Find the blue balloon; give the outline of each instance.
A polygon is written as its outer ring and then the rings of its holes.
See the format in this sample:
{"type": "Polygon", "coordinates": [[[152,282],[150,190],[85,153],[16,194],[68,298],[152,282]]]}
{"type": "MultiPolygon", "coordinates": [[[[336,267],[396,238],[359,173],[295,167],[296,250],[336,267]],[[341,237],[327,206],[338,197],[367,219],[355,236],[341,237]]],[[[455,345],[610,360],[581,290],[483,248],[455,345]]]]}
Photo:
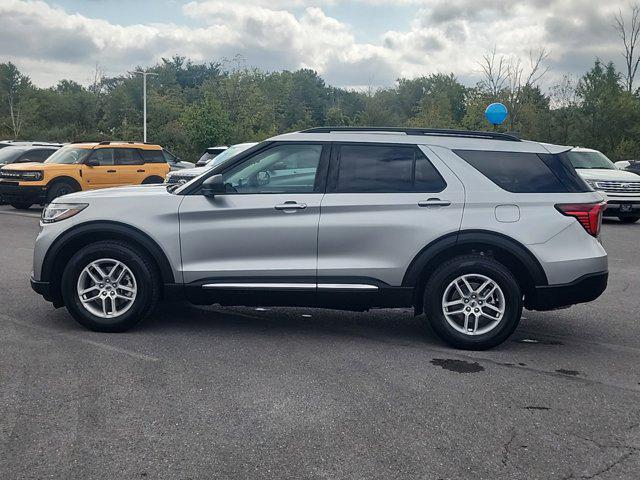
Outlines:
{"type": "Polygon", "coordinates": [[[485,116],[490,123],[494,125],[498,125],[502,124],[508,115],[508,111],[505,105],[501,103],[492,103],[486,108],[485,112],[485,116]]]}

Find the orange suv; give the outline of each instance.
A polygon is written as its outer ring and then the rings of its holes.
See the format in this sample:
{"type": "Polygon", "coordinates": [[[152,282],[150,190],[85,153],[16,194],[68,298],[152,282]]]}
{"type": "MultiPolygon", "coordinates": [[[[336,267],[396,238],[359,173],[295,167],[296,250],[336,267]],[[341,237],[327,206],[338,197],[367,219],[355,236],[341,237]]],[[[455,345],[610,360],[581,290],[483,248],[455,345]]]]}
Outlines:
{"type": "Polygon", "coordinates": [[[162,183],[170,169],[163,149],[158,145],[133,142],[105,142],[94,142],[72,143],[58,150],[43,163],[25,163],[8,165],[0,170],[0,202],[9,204],[18,209],[26,209],[35,204],[45,205],[57,197],[78,191],[137,184],[162,183]]]}

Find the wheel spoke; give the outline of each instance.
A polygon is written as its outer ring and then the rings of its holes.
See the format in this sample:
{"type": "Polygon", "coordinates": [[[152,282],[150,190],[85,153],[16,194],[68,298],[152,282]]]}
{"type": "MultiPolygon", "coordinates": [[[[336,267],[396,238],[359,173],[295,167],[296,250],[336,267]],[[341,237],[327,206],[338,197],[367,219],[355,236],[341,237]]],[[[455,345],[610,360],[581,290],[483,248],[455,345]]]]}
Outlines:
{"type": "Polygon", "coordinates": [[[92,297],[83,299],[81,297],[81,301],[84,303],[88,303],[94,301],[100,297],[100,292],[97,293],[97,294],[92,297]]]}
{"type": "Polygon", "coordinates": [[[497,284],[494,284],[490,291],[480,298],[483,300],[485,300],[487,299],[495,292],[498,287],[497,284]]]}
{"type": "Polygon", "coordinates": [[[92,266],[100,276],[102,280],[108,276],[97,263],[93,262],[92,266]]]}
{"type": "Polygon", "coordinates": [[[461,304],[464,304],[464,302],[462,299],[458,299],[449,302],[445,302],[443,305],[444,307],[448,307],[461,304]]]}
{"type": "Polygon", "coordinates": [[[474,322],[473,329],[471,330],[474,334],[477,331],[478,327],[478,325],[479,315],[475,315],[474,313],[474,322]]]}
{"type": "Polygon", "coordinates": [[[482,285],[475,290],[475,294],[480,295],[485,288],[490,284],[494,282],[491,281],[493,280],[487,279],[482,285]]]}
{"type": "Polygon", "coordinates": [[[114,278],[113,276],[117,269],[123,265],[119,262],[116,262],[109,272],[108,276],[112,279],[114,278]]]}
{"type": "Polygon", "coordinates": [[[466,276],[462,276],[461,279],[467,289],[468,294],[473,293],[474,291],[467,279],[466,276]]]}
{"type": "Polygon", "coordinates": [[[93,285],[89,287],[80,291],[79,293],[81,296],[93,290],[99,290],[99,288],[97,285],[93,285]]]}
{"type": "Polygon", "coordinates": [[[118,284],[117,289],[125,290],[124,291],[132,293],[135,293],[136,290],[135,289],[125,285],[119,285],[118,284]]]}
{"type": "Polygon", "coordinates": [[[502,314],[503,313],[503,309],[500,308],[493,305],[489,303],[487,303],[482,306],[488,308],[500,314],[502,314]]]}
{"type": "Polygon", "coordinates": [[[86,272],[93,282],[97,284],[101,282],[102,280],[102,279],[97,277],[93,272],[91,272],[90,266],[85,269],[86,272]]]}
{"type": "Polygon", "coordinates": [[[460,286],[457,281],[454,284],[455,287],[460,296],[460,297],[464,297],[468,295],[463,292],[460,286]]]}

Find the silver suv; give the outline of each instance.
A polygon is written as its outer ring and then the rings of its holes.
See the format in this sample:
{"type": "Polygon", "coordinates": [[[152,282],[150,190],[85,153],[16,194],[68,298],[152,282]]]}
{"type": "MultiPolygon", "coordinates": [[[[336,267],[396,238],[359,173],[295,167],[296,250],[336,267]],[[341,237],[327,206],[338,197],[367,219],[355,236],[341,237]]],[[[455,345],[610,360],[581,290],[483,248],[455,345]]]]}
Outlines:
{"type": "Polygon", "coordinates": [[[506,134],[426,129],[316,128],[274,137],[251,148],[178,188],[156,185],[117,188],[76,193],[58,198],[45,209],[34,255],[33,288],[57,307],[65,306],[80,323],[93,330],[110,332],[128,330],[146,316],[159,300],[186,299],[197,304],[309,306],[357,310],[379,307],[413,307],[416,314],[424,314],[437,334],[449,344],[464,349],[485,349],[499,344],[509,337],[519,323],[523,308],[547,310],[593,300],[603,292],[607,283],[607,255],[598,239],[604,202],[602,196],[590,188],[577,174],[563,154],[568,148],[525,141],[506,134]]]}

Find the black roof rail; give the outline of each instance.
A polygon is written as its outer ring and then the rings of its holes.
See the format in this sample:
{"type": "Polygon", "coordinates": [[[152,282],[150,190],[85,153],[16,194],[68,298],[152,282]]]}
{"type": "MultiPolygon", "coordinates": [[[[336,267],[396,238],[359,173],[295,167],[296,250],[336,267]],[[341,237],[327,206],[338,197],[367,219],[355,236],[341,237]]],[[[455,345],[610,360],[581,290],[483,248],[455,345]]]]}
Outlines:
{"type": "Polygon", "coordinates": [[[317,127],[303,130],[298,133],[309,133],[356,132],[386,132],[403,133],[407,135],[426,135],[456,137],[489,139],[521,142],[522,140],[513,134],[485,131],[474,131],[447,129],[391,127],[348,127],[341,126],[337,127],[317,127]]]}

